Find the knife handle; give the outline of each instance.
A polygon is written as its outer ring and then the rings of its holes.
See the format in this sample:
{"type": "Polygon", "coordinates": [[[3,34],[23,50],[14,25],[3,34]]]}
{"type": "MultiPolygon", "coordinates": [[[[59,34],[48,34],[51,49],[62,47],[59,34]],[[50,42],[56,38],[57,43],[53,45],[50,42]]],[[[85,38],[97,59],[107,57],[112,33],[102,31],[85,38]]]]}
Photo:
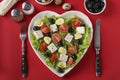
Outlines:
{"type": "Polygon", "coordinates": [[[27,75],[27,65],[26,56],[24,55],[22,55],[22,76],[24,79],[27,75]]]}
{"type": "Polygon", "coordinates": [[[100,54],[96,54],[96,75],[97,77],[100,76],[100,54]]]}

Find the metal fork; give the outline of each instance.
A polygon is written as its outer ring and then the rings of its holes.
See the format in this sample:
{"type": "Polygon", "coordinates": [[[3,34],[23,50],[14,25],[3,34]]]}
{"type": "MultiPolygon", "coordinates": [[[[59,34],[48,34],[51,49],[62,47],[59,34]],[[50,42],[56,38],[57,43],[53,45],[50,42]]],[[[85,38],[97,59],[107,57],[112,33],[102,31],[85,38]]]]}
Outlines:
{"type": "Polygon", "coordinates": [[[27,62],[25,54],[25,41],[27,36],[26,31],[26,27],[24,23],[22,23],[20,27],[20,38],[22,42],[22,76],[24,79],[27,75],[27,62]]]}

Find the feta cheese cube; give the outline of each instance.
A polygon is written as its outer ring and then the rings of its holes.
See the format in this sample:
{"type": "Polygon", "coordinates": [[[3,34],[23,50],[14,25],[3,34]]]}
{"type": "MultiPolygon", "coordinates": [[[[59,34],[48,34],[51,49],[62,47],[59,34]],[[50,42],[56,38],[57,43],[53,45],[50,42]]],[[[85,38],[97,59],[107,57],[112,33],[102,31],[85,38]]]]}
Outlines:
{"type": "Polygon", "coordinates": [[[34,31],[33,34],[35,35],[36,39],[39,39],[43,37],[43,32],[42,34],[41,30],[37,30],[39,31],[34,31]]]}
{"type": "Polygon", "coordinates": [[[66,68],[66,62],[59,62],[58,65],[60,68],[66,68]]]}
{"type": "Polygon", "coordinates": [[[59,60],[63,62],[66,62],[68,58],[68,55],[62,54],[60,54],[60,56],[59,60]]]}
{"type": "Polygon", "coordinates": [[[70,43],[72,41],[73,37],[70,33],[68,33],[65,38],[66,41],[70,43]]]}
{"type": "Polygon", "coordinates": [[[51,25],[50,24],[50,28],[52,32],[54,32],[58,31],[57,25],[55,24],[51,25]]]}
{"type": "Polygon", "coordinates": [[[85,27],[84,27],[80,26],[82,27],[77,27],[76,29],[76,33],[84,34],[85,32],[85,27]]]}
{"type": "Polygon", "coordinates": [[[52,52],[50,53],[54,53],[57,49],[57,48],[52,42],[47,48],[52,52]]]}
{"type": "Polygon", "coordinates": [[[75,39],[78,39],[82,38],[82,35],[79,33],[77,33],[74,35],[75,39]]]}

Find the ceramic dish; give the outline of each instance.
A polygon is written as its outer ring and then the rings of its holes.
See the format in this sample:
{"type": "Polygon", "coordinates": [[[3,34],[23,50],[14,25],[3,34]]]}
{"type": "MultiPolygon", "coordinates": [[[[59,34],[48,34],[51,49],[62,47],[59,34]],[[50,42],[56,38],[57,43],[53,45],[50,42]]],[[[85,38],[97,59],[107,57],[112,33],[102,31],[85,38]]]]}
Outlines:
{"type": "Polygon", "coordinates": [[[96,15],[103,13],[106,7],[106,0],[103,0],[104,4],[104,6],[100,12],[96,13],[91,12],[87,9],[85,1],[86,2],[88,0],[84,0],[84,7],[87,12],[91,14],[96,15]]]}
{"type": "MultiPolygon", "coordinates": [[[[45,11],[38,13],[31,21],[29,25],[28,34],[29,40],[32,47],[35,53],[38,57],[48,68],[49,69],[55,74],[60,77],[62,77],[74,68],[81,60],[87,51],[88,47],[89,48],[92,38],[93,33],[92,24],[89,18],[83,13],[79,11],[69,11],[62,14],[59,14],[55,12],[51,11],[45,11]],[[44,57],[45,52],[41,52],[41,50],[44,51],[45,49],[44,47],[40,47],[39,46],[41,45],[42,41],[45,42],[46,42],[44,38],[46,38],[43,36],[47,36],[45,34],[41,36],[38,38],[40,38],[39,40],[33,39],[33,34],[36,30],[37,29],[33,29],[36,25],[36,21],[39,20],[44,21],[38,26],[40,26],[40,30],[39,31],[41,30],[43,32],[45,31],[45,32],[49,30],[45,29],[44,31],[42,29],[42,27],[45,27],[45,24],[44,26],[42,25],[46,23],[46,26],[49,26],[48,22],[44,22],[46,21],[45,20],[49,21],[49,20],[51,17],[56,20],[55,25],[56,23],[57,27],[61,27],[58,25],[62,25],[62,29],[63,28],[64,28],[63,23],[64,25],[63,19],[65,20],[65,24],[69,23],[70,18],[74,23],[74,18],[79,17],[85,25],[81,25],[85,27],[85,35],[83,40],[83,44],[79,45],[78,44],[79,51],[76,53],[77,59],[76,61],[75,59],[73,64],[69,66],[68,65],[66,67],[66,64],[68,64],[68,61],[70,61],[71,61],[71,59],[69,60],[68,58],[69,57],[74,58],[76,57],[72,57],[73,54],[68,50],[65,48],[64,49],[66,51],[63,51],[63,46],[61,52],[59,45],[58,47],[59,41],[58,43],[54,42],[53,37],[50,39],[52,39],[51,43],[47,43],[48,45],[46,49],[46,50],[47,50],[51,51],[51,56],[52,54],[57,52],[58,54],[56,55],[63,54],[65,55],[61,57],[59,57],[61,56],[57,57],[57,61],[58,60],[55,66],[53,67],[52,65],[52,67],[48,64],[51,62],[52,61],[52,64],[55,58],[55,54],[53,57],[52,55],[52,59],[50,57],[50,60],[49,59],[49,58],[46,59],[45,55],[44,57]],[[66,61],[65,66],[64,65],[63,67],[64,63],[63,62],[62,69],[64,67],[64,71],[65,72],[59,71],[58,71],[56,67],[56,65],[58,65],[57,67],[61,67],[59,64],[59,60],[63,61],[64,62],[66,61]],[[57,48],[58,49],[59,47],[59,50],[55,51],[53,51],[54,49],[54,47],[52,47],[52,50],[48,47],[51,47],[49,46],[57,46],[57,48]],[[38,45],[39,48],[36,48],[34,41],[39,41],[38,44],[40,41],[40,44],[38,45]],[[49,63],[46,62],[48,61],[51,61],[49,63]],[[59,21],[59,20],[63,20],[61,21],[59,21]],[[66,57],[66,55],[67,56],[67,60],[66,57]],[[54,43],[55,45],[52,44],[54,43]],[[58,21],[57,23],[57,19],[58,21]],[[70,53],[72,54],[69,54],[70,53]]],[[[69,41],[70,38],[71,39],[68,35],[70,33],[66,32],[65,35],[66,37],[67,35],[67,39],[65,36],[64,38],[61,34],[64,34],[64,33],[66,29],[63,29],[62,30],[64,32],[60,33],[60,31],[61,31],[61,28],[58,28],[57,32],[52,32],[51,35],[53,36],[54,33],[59,33],[63,38],[64,39],[65,39],[65,44],[68,46],[68,44],[67,45],[66,43],[72,43],[70,42],[69,41]]],[[[77,36],[76,40],[78,38],[77,36]]],[[[58,37],[57,40],[59,40],[58,37]]],[[[69,24],[68,27],[70,26],[69,24]]],[[[75,28],[77,27],[72,27],[75,28]]],[[[41,35],[41,31],[40,34],[41,35]]],[[[79,33],[79,30],[78,31],[79,33]]],[[[74,34],[73,35],[74,37],[74,34]]]]}
{"type": "Polygon", "coordinates": [[[47,5],[53,2],[53,0],[52,0],[48,2],[40,2],[37,0],[35,0],[38,4],[43,5],[47,5]]]}

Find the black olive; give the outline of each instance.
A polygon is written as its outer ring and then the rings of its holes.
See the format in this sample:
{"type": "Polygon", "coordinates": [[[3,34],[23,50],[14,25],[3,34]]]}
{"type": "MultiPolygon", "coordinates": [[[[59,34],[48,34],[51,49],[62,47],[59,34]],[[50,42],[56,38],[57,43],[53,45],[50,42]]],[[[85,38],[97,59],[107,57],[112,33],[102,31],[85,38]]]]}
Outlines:
{"type": "Polygon", "coordinates": [[[58,72],[60,73],[64,73],[64,69],[60,68],[58,68],[58,72]]]}
{"type": "Polygon", "coordinates": [[[51,55],[51,53],[50,52],[46,52],[45,55],[46,57],[50,57],[51,55]]]}
{"type": "Polygon", "coordinates": [[[95,3],[93,6],[94,9],[98,9],[100,7],[100,3],[95,3]]]}
{"type": "Polygon", "coordinates": [[[68,30],[69,33],[73,33],[74,31],[74,30],[71,26],[68,30]]]}
{"type": "Polygon", "coordinates": [[[37,0],[38,2],[42,2],[42,0],[37,0]]]}
{"type": "Polygon", "coordinates": [[[104,7],[105,3],[101,1],[100,5],[102,9],[104,7]]]}
{"type": "Polygon", "coordinates": [[[58,46],[61,46],[59,47],[63,46],[63,42],[61,40],[58,44],[58,46]]]}
{"type": "Polygon", "coordinates": [[[78,39],[77,42],[80,46],[83,42],[83,40],[82,39],[78,39]]]}
{"type": "Polygon", "coordinates": [[[48,19],[50,20],[51,24],[55,24],[55,20],[52,18],[48,19]]]}
{"type": "Polygon", "coordinates": [[[90,3],[86,4],[86,6],[88,9],[92,9],[94,2],[92,0],[90,3]]]}
{"type": "Polygon", "coordinates": [[[46,36],[51,37],[51,33],[46,33],[48,34],[43,34],[46,36]]]}
{"type": "Polygon", "coordinates": [[[85,27],[86,26],[85,23],[81,23],[83,24],[79,25],[85,27]]]}
{"type": "Polygon", "coordinates": [[[91,11],[89,12],[94,12],[92,8],[87,10],[91,11]]]}
{"type": "Polygon", "coordinates": [[[99,13],[101,10],[102,9],[97,9],[96,8],[95,13],[99,13]]]}
{"type": "Polygon", "coordinates": [[[34,26],[33,29],[35,31],[40,30],[40,27],[36,26],[34,26]]]}
{"type": "Polygon", "coordinates": [[[74,55],[72,55],[72,57],[75,61],[77,58],[77,57],[74,53],[74,55]]]}

